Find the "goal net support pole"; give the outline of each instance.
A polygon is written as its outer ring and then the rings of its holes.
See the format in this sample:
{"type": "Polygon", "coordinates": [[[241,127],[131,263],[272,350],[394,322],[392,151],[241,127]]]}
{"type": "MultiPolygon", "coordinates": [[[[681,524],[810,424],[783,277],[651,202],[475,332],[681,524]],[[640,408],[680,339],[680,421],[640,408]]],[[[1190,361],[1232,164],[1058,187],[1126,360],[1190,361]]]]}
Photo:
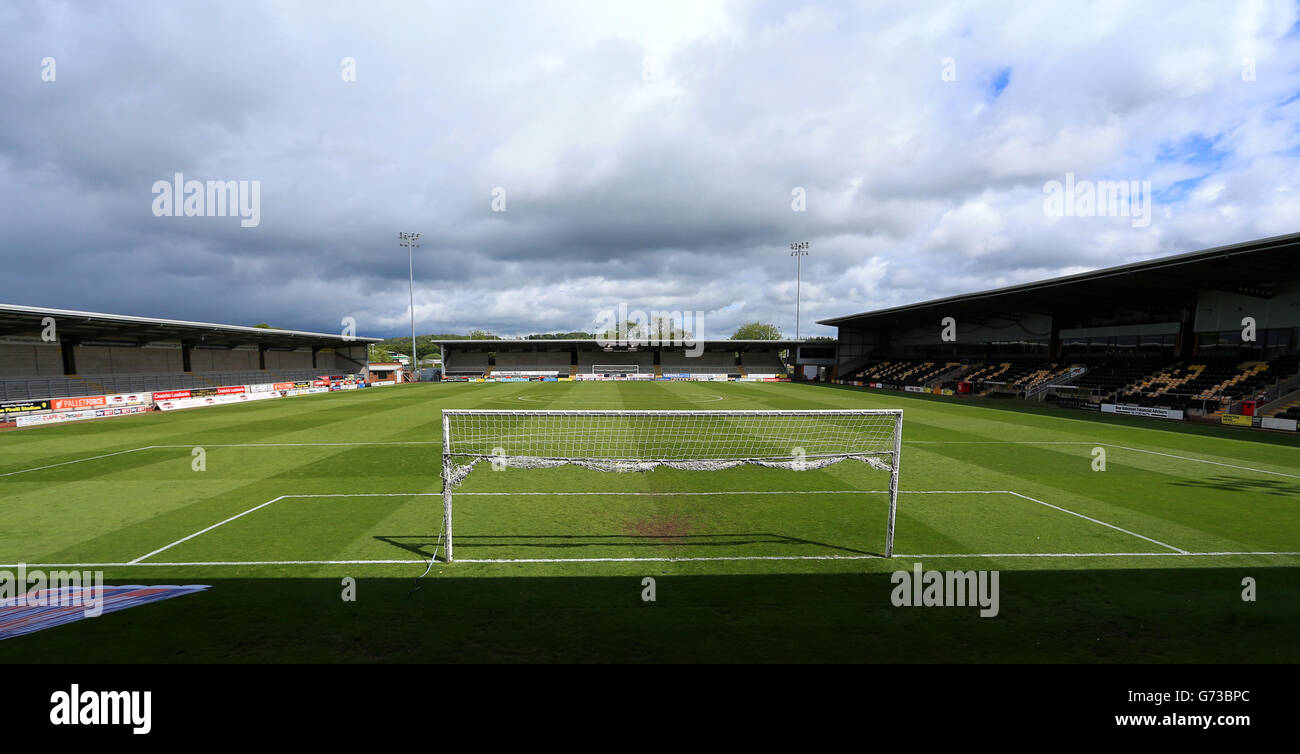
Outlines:
{"type": "Polygon", "coordinates": [[[609,472],[645,472],[661,466],[685,470],[719,470],[747,464],[798,471],[820,469],[851,458],[889,473],[885,557],[893,555],[902,435],[902,410],[794,410],[708,411],[480,410],[446,409],[442,411],[443,447],[441,469],[446,562],[453,562],[453,491],[479,462],[490,461],[495,468],[551,468],[568,465],[609,472]]]}

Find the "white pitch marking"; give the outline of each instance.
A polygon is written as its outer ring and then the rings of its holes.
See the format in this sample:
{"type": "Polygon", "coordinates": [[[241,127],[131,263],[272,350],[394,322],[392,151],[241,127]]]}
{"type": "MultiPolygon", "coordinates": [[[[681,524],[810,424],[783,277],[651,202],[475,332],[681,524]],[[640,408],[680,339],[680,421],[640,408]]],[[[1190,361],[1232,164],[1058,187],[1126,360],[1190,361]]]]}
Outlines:
{"type": "Polygon", "coordinates": [[[8,472],[0,474],[0,477],[4,477],[19,474],[53,468],[66,465],[90,461],[139,451],[152,449],[157,446],[145,446],[91,457],[78,459],[37,467],[8,472]]]}
{"type": "Polygon", "coordinates": [[[904,440],[904,445],[927,445],[931,444],[956,445],[1078,445],[1107,447],[1160,456],[1192,462],[1221,466],[1263,474],[1280,476],[1289,478],[1300,479],[1299,475],[1256,468],[1150,450],[1101,442],[1075,441],[910,441],[904,440]]]}
{"type": "Polygon", "coordinates": [[[281,496],[268,501],[228,518],[224,520],[153,551],[134,560],[130,564],[136,564],[152,556],[160,553],[182,543],[246,515],[269,505],[282,499],[286,496],[281,496]]]}
{"type": "MultiPolygon", "coordinates": [[[[132,561],[128,565],[145,565],[142,561],[230,522],[284,499],[295,498],[407,497],[426,496],[442,496],[441,492],[421,492],[417,493],[308,493],[283,495],[258,505],[155,550],[132,561]]],[[[671,495],[821,494],[881,494],[885,491],[868,491],[846,490],[842,491],[793,491],[753,492],[735,491],[655,493],[649,492],[621,492],[601,493],[591,492],[557,493],[526,492],[516,493],[460,493],[465,495],[602,495],[660,496],[671,495]]],[[[697,558],[598,558],[590,562],[634,562],[641,560],[648,562],[673,562],[683,560],[758,560],[855,559],[880,556],[743,556],[739,557],[697,558]]],[[[1008,494],[1008,491],[952,491],[943,490],[939,491],[900,491],[900,494],[1008,494]]],[[[342,563],[363,561],[254,561],[249,564],[338,562],[342,563]]],[[[463,562],[552,562],[547,559],[536,560],[468,561],[463,562]]],[[[560,559],[581,562],[584,559],[560,559]]],[[[394,562],[427,562],[403,560],[394,562]]]]}
{"type": "Polygon", "coordinates": [[[1188,551],[1145,536],[1095,518],[1090,517],[1062,507],[1048,503],[1014,491],[1008,491],[1012,495],[1072,515],[1153,543],[1182,554],[1188,554],[1188,551]]]}
{"type": "MultiPolygon", "coordinates": [[[[117,563],[50,563],[0,564],[0,568],[16,568],[22,565],[32,568],[97,568],[140,567],[279,566],[310,565],[428,565],[428,559],[410,560],[312,560],[256,561],[131,562],[117,563]]],[[[1146,552],[1124,553],[962,553],[910,555],[896,553],[891,560],[917,559],[1008,558],[1169,557],[1300,557],[1300,552],[1258,551],[1254,552],[1146,552]]],[[[647,560],[643,558],[621,559],[538,559],[529,561],[458,559],[452,563],[471,563],[484,564],[518,562],[556,563],[575,562],[617,562],[647,560]]],[[[881,556],[864,555],[860,556],[755,556],[749,559],[809,559],[828,560],[885,559],[881,556]]],[[[695,560],[740,559],[734,558],[665,558],[660,560],[686,561],[695,560]]]]}
{"type": "Polygon", "coordinates": [[[1100,557],[1215,557],[1238,556],[1300,556],[1300,552],[1193,552],[1180,551],[1174,552],[1097,553],[994,553],[972,554],[921,554],[915,555],[894,553],[894,559],[957,558],[1077,558],[1100,557]]]}
{"type": "MultiPolygon", "coordinates": [[[[327,446],[360,446],[383,445],[442,445],[441,441],[377,441],[373,442],[332,442],[310,443],[230,443],[226,444],[210,443],[198,443],[204,447],[304,447],[327,446]]],[[[195,446],[191,444],[184,444],[182,445],[166,445],[150,446],[157,448],[189,448],[195,446]]]]}
{"type": "MultiPolygon", "coordinates": [[[[698,404],[725,400],[725,396],[718,395],[716,396],[707,396],[696,398],[683,399],[675,402],[681,402],[698,404]]],[[[584,407],[595,405],[612,405],[621,408],[625,405],[623,401],[581,401],[580,405],[584,407]]],[[[527,396],[516,396],[516,400],[532,403],[537,403],[554,406],[557,401],[551,400],[541,400],[527,396]]]]}
{"type": "MultiPolygon", "coordinates": [[[[674,491],[654,492],[632,491],[590,492],[584,491],[528,492],[456,492],[456,497],[465,496],[702,496],[725,495],[809,495],[832,494],[887,494],[887,490],[760,490],[756,491],[674,491]]],[[[441,492],[394,492],[390,493],[308,493],[284,495],[283,498],[377,497],[389,497],[442,496],[441,492]]],[[[899,494],[1015,494],[1005,490],[899,490],[899,494]]]]}
{"type": "MultiPolygon", "coordinates": [[[[441,445],[441,441],[381,441],[377,442],[304,443],[248,443],[228,444],[198,443],[203,447],[301,447],[324,446],[357,446],[380,445],[441,445]]],[[[182,445],[155,445],[139,447],[96,456],[72,460],[54,464],[2,473],[0,477],[8,476],[42,470],[72,464],[91,461],[123,454],[155,449],[166,449],[193,448],[196,444],[184,444],[182,445]]]]}
{"type": "Polygon", "coordinates": [[[1181,456],[1167,453],[1116,445],[1111,445],[1110,447],[1161,456],[1231,468],[1265,474],[1280,476],[1295,479],[1300,479],[1300,475],[1290,474],[1219,462],[1181,456]]]}
{"type": "Polygon", "coordinates": [[[580,563],[605,562],[684,562],[707,561],[781,561],[804,560],[850,560],[885,559],[879,555],[807,555],[805,556],[728,556],[706,557],[606,557],[584,558],[532,558],[510,559],[457,559],[451,564],[460,563],[489,564],[494,563],[565,563],[569,562],[580,563]]]}

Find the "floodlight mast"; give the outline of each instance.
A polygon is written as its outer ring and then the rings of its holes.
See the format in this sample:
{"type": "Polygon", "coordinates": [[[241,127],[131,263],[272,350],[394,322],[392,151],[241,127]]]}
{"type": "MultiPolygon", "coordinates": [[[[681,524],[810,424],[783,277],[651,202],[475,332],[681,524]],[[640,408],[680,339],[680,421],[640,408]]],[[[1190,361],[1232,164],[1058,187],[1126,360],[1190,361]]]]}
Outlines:
{"type": "Polygon", "coordinates": [[[796,341],[800,336],[800,303],[801,281],[801,257],[809,254],[808,248],[809,246],[808,242],[791,243],[792,250],[790,255],[796,257],[797,263],[796,311],[796,341]]]}
{"type": "Polygon", "coordinates": [[[421,245],[417,243],[422,233],[399,232],[399,246],[408,248],[408,260],[410,284],[410,310],[412,346],[409,368],[412,382],[416,381],[418,374],[417,351],[415,329],[415,319],[413,289],[413,248],[417,248],[421,245]]]}

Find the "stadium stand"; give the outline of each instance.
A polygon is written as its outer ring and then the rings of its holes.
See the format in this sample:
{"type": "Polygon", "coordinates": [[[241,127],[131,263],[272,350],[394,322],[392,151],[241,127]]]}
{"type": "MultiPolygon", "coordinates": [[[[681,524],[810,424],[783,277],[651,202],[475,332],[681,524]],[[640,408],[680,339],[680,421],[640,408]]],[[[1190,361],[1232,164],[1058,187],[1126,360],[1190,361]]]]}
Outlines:
{"type": "Polygon", "coordinates": [[[602,340],[570,338],[525,338],[521,339],[463,340],[438,341],[443,357],[443,379],[451,380],[508,378],[513,375],[537,379],[567,379],[633,378],[638,379],[745,379],[750,372],[757,379],[789,380],[792,366],[782,354],[789,354],[795,364],[811,365],[809,369],[834,365],[834,346],[818,340],[805,357],[802,353],[811,341],[793,340],[721,340],[671,344],[646,341],[612,344],[602,340]]]}
{"type": "Polygon", "coordinates": [[[1074,386],[1089,389],[1096,398],[1108,398],[1127,385],[1136,383],[1167,367],[1163,364],[1153,365],[1149,361],[1109,360],[1087,366],[1087,372],[1072,382],[1074,386]]]}
{"type": "Polygon", "coordinates": [[[0,402],[156,391],[305,380],[327,374],[353,374],[363,370],[367,345],[380,339],[327,334],[0,304],[0,402]],[[53,321],[53,329],[47,331],[46,323],[53,321]]]}
{"type": "Polygon", "coordinates": [[[706,351],[696,357],[692,357],[681,351],[665,351],[661,352],[660,368],[662,374],[723,375],[740,375],[740,367],[736,363],[735,353],[730,351],[706,351]]]}
{"type": "Polygon", "coordinates": [[[1058,402],[1073,409],[1113,412],[1123,404],[1167,409],[1133,414],[1289,430],[1286,425],[1262,420],[1292,417],[1300,403],[1300,364],[1300,232],[1138,262],[1068,276],[820,320],[838,329],[835,381],[879,383],[883,387],[907,387],[926,380],[937,365],[956,361],[972,365],[963,372],[941,376],[940,387],[955,394],[1010,395],[1058,402]]]}
{"type": "Polygon", "coordinates": [[[1000,363],[996,378],[983,380],[985,385],[998,384],[1023,392],[1055,379],[1067,373],[1076,365],[1037,361],[1000,363]]]}
{"type": "Polygon", "coordinates": [[[880,362],[857,370],[849,379],[864,381],[875,381],[906,386],[925,386],[961,366],[960,362],[950,361],[942,362],[901,360],[880,362]]]}
{"type": "Polygon", "coordinates": [[[613,366],[617,365],[634,366],[639,373],[654,374],[654,354],[649,351],[601,351],[580,351],[578,355],[578,365],[577,372],[581,374],[592,374],[594,366],[613,366]]]}
{"type": "Polygon", "coordinates": [[[456,350],[454,359],[444,347],[443,352],[443,374],[449,377],[481,377],[489,371],[489,355],[487,351],[470,351],[456,350]]]}
{"type": "Polygon", "coordinates": [[[1177,363],[1115,391],[1115,399],[1142,405],[1159,405],[1171,408],[1215,407],[1215,405],[1253,399],[1262,394],[1281,377],[1293,376],[1297,367],[1297,356],[1283,355],[1266,362],[1259,361],[1237,362],[1232,359],[1202,360],[1198,363],[1177,363]]]}
{"type": "Polygon", "coordinates": [[[787,368],[777,351],[744,351],[741,356],[743,368],[747,374],[768,374],[783,375],[787,373],[787,368]]]}
{"type": "Polygon", "coordinates": [[[492,369],[492,374],[503,375],[548,376],[566,375],[570,374],[570,361],[568,353],[550,352],[518,352],[500,351],[497,355],[495,364],[492,369]]]}

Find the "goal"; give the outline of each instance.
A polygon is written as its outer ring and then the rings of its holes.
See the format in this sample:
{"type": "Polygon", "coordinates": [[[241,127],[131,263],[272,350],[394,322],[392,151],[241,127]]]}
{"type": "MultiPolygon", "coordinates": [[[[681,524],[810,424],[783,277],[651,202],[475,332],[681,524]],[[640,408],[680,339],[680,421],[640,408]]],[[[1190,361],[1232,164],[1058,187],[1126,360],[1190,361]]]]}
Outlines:
{"type": "Polygon", "coordinates": [[[446,562],[453,562],[453,493],[478,463],[487,461],[497,468],[537,469],[571,465],[604,472],[645,472],[661,466],[676,469],[708,471],[725,469],[747,464],[797,471],[820,469],[852,458],[888,474],[888,510],[884,555],[892,558],[897,501],[902,429],[902,410],[734,410],[730,411],[608,410],[478,410],[443,409],[442,483],[446,562]]]}
{"type": "Polygon", "coordinates": [[[639,374],[639,367],[635,364],[605,365],[593,364],[591,371],[592,375],[599,374],[639,374]]]}

